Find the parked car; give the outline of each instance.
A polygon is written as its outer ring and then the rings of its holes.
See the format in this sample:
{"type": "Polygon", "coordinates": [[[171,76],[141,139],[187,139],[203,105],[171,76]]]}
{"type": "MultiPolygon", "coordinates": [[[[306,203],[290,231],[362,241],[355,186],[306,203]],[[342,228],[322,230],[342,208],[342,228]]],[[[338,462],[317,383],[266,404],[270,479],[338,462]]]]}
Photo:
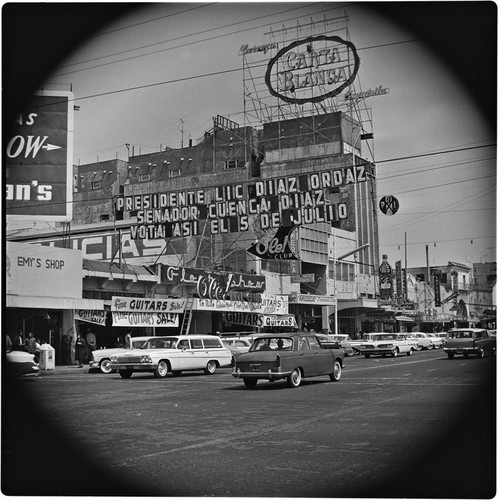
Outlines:
{"type": "Polygon", "coordinates": [[[427,333],[426,335],[430,338],[433,345],[434,349],[437,349],[443,347],[444,339],[440,336],[439,336],[435,333],[427,333]]]}
{"type": "Polygon", "coordinates": [[[269,334],[256,338],[248,352],[239,356],[236,360],[232,373],[233,377],[242,379],[247,389],[254,389],[259,379],[263,379],[271,382],[286,379],[289,387],[298,387],[303,379],[317,376],[328,375],[332,381],[339,381],[342,373],[344,354],[343,349],[329,349],[322,347],[316,335],[309,333],[293,333],[269,334]]]}
{"type": "Polygon", "coordinates": [[[408,339],[405,334],[397,333],[391,333],[379,332],[368,334],[368,340],[356,346],[357,349],[367,358],[374,355],[380,355],[384,356],[389,355],[395,357],[402,354],[412,355],[415,349],[415,346],[413,340],[408,339]]]}
{"type": "Polygon", "coordinates": [[[223,341],[224,346],[230,350],[232,354],[232,365],[235,360],[240,354],[248,351],[252,343],[250,339],[242,337],[236,337],[234,338],[222,338],[222,343],[223,341]]]}
{"type": "Polygon", "coordinates": [[[156,377],[163,378],[170,373],[176,377],[186,370],[203,370],[207,374],[215,374],[217,367],[227,367],[231,365],[232,353],[225,347],[218,336],[208,335],[184,335],[180,336],[152,337],[148,339],[140,349],[122,350],[111,356],[111,370],[117,370],[122,378],[130,378],[134,372],[152,372],[156,377]]]}
{"type": "Polygon", "coordinates": [[[487,330],[476,328],[457,328],[449,331],[447,334],[446,344],[444,349],[449,359],[453,359],[455,355],[462,355],[467,358],[470,354],[475,354],[481,358],[486,355],[491,355],[495,354],[496,348],[496,338],[489,335],[487,330]]]}
{"type": "Polygon", "coordinates": [[[112,355],[118,352],[128,348],[137,349],[141,348],[145,341],[154,337],[148,336],[144,336],[140,337],[131,337],[131,347],[120,348],[98,349],[91,353],[89,362],[90,370],[99,369],[102,373],[107,374],[112,372],[110,364],[111,363],[110,359],[112,355]]]}
{"type": "Polygon", "coordinates": [[[38,363],[35,362],[35,355],[22,350],[11,350],[6,353],[6,368],[7,372],[16,375],[39,375],[40,371],[38,363]]]}
{"type": "Polygon", "coordinates": [[[416,332],[412,332],[407,334],[407,338],[410,338],[416,341],[417,345],[418,345],[417,350],[420,350],[425,349],[430,350],[434,348],[434,345],[432,339],[426,333],[416,332]]]}
{"type": "Polygon", "coordinates": [[[317,333],[316,335],[323,346],[329,348],[342,348],[344,351],[346,356],[355,356],[356,352],[351,345],[352,339],[346,334],[331,334],[317,333]]]}

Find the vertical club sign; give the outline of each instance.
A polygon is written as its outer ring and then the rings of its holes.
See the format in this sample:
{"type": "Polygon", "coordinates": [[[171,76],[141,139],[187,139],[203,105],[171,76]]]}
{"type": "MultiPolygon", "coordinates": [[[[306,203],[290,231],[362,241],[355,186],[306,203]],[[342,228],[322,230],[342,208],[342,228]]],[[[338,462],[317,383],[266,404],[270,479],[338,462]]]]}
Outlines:
{"type": "Polygon", "coordinates": [[[393,294],[393,284],[392,269],[387,260],[387,255],[383,255],[383,261],[379,268],[379,291],[381,299],[388,299],[392,298],[393,294]]]}

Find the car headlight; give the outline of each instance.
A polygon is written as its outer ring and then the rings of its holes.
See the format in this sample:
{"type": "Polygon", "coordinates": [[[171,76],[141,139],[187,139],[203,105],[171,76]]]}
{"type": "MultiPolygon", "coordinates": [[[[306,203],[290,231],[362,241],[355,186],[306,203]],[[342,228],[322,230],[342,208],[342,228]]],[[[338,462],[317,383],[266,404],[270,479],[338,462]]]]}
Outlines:
{"type": "Polygon", "coordinates": [[[114,364],[117,363],[118,363],[118,358],[115,356],[111,356],[110,358],[110,362],[114,364]]]}
{"type": "Polygon", "coordinates": [[[143,363],[152,363],[152,359],[151,359],[150,355],[142,355],[140,359],[140,362],[143,363]]]}

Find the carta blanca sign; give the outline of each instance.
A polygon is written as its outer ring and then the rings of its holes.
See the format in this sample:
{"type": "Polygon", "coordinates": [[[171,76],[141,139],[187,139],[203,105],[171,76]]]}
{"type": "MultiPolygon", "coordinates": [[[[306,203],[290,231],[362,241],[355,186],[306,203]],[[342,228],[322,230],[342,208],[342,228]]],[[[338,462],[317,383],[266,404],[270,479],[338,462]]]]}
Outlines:
{"type": "Polygon", "coordinates": [[[137,224],[131,227],[132,239],[153,239],[193,236],[201,234],[201,221],[206,221],[211,234],[218,234],[248,231],[251,227],[251,220],[256,217],[262,230],[275,229],[281,226],[293,226],[310,224],[319,222],[332,223],[348,218],[347,204],[343,203],[331,203],[327,195],[329,188],[342,187],[367,181],[369,168],[365,163],[355,166],[332,169],[300,175],[267,179],[255,182],[220,186],[212,188],[125,196],[116,200],[116,212],[137,211],[137,224]]]}
{"type": "Polygon", "coordinates": [[[295,104],[316,103],[339,94],[354,81],[359,68],[360,61],[354,45],[336,36],[323,36],[309,37],[303,40],[294,42],[280,50],[269,62],[265,77],[266,84],[271,94],[286,102],[295,104]]]}
{"type": "Polygon", "coordinates": [[[71,92],[43,91],[34,95],[27,110],[18,116],[12,135],[7,139],[5,148],[6,186],[6,211],[7,219],[16,220],[70,221],[72,217],[72,167],[73,145],[73,96],[71,92]]]}

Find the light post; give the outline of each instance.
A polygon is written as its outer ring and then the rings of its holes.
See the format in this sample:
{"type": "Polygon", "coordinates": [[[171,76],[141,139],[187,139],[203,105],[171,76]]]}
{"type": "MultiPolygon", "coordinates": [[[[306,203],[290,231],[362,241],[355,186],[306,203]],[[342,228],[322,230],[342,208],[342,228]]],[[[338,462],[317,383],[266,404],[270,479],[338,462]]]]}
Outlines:
{"type": "Polygon", "coordinates": [[[336,247],[336,232],[335,227],[332,227],[333,241],[334,248],[333,257],[333,269],[334,283],[333,287],[334,295],[334,305],[335,309],[334,316],[334,334],[337,335],[338,333],[338,307],[337,284],[337,276],[336,278],[337,270],[337,262],[342,260],[347,257],[356,253],[370,246],[371,244],[367,243],[359,247],[344,254],[337,258],[336,247]]]}

